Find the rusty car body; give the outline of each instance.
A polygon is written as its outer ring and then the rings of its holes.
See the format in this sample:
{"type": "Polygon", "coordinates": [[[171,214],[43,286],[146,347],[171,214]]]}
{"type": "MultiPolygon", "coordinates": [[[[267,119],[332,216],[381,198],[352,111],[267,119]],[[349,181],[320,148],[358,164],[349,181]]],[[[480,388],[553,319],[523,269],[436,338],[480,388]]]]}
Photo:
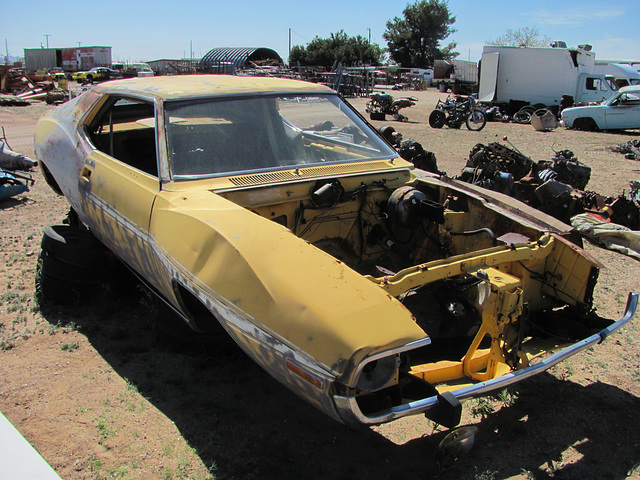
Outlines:
{"type": "Polygon", "coordinates": [[[503,388],[537,373],[598,342],[632,318],[638,297],[632,294],[624,317],[615,322],[591,316],[592,294],[600,266],[571,239],[571,227],[497,193],[413,168],[352,108],[328,87],[294,80],[204,75],[118,80],[96,86],[39,119],[35,136],[36,153],[49,184],[66,198],[83,223],[197,331],[210,332],[222,327],[260,366],[301,397],[341,423],[370,425],[421,412],[444,425],[454,426],[460,419],[460,400],[503,388]]]}

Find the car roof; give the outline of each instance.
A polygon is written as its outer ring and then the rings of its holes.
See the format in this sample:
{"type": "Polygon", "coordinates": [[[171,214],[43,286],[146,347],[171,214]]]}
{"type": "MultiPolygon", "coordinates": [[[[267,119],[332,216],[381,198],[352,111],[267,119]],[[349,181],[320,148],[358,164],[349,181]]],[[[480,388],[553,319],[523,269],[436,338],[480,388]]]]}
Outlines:
{"type": "Polygon", "coordinates": [[[178,99],[220,95],[221,96],[241,94],[270,93],[332,92],[330,88],[322,85],[296,80],[277,78],[232,76],[228,75],[176,75],[178,76],[140,77],[113,81],[95,86],[93,90],[103,93],[113,93],[138,95],[163,99],[178,99]]]}

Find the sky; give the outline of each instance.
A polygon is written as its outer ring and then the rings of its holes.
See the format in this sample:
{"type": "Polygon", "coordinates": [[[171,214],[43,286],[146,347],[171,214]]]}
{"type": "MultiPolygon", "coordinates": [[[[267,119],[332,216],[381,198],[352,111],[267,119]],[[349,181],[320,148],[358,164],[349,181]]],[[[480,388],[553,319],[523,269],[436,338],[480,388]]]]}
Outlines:
{"type": "MultiPolygon", "coordinates": [[[[349,36],[360,35],[385,48],[384,33],[387,21],[401,16],[408,1],[352,0],[327,0],[309,3],[292,0],[248,1],[236,2],[213,0],[177,1],[173,0],[137,1],[112,0],[108,2],[60,4],[48,1],[32,0],[4,2],[0,17],[0,55],[23,56],[23,49],[44,47],[59,48],[82,46],[112,46],[112,60],[134,62],[161,59],[200,58],[214,47],[265,47],[273,49],[286,61],[290,45],[305,46],[316,37],[326,38],[342,29],[349,36]]],[[[460,60],[479,61],[484,44],[506,33],[507,29],[536,28],[541,37],[564,41],[570,47],[585,44],[591,44],[597,58],[640,60],[640,31],[637,27],[638,17],[637,1],[626,0],[596,1],[540,1],[448,0],[449,10],[456,20],[452,27],[458,30],[442,42],[456,42],[460,60]]]]}

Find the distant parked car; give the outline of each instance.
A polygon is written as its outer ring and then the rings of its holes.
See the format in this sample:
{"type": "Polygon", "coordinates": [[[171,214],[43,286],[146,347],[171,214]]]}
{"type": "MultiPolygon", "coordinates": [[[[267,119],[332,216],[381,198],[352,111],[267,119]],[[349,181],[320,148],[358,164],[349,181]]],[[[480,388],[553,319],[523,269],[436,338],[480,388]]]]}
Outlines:
{"type": "Polygon", "coordinates": [[[584,130],[596,130],[635,129],[640,128],[640,86],[634,85],[621,88],[617,94],[598,105],[567,108],[561,112],[562,121],[566,127],[584,130]]]}
{"type": "Polygon", "coordinates": [[[95,81],[100,81],[112,79],[122,77],[119,71],[104,67],[95,67],[87,71],[76,72],[72,75],[72,79],[78,81],[85,83],[85,82],[92,83],[95,81]]]}

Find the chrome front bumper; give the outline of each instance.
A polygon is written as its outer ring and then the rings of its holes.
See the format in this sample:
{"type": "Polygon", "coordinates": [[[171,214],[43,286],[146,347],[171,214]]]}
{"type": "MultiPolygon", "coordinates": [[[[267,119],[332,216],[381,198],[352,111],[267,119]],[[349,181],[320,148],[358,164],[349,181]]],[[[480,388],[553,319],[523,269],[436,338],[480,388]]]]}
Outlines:
{"type": "MultiPolygon", "coordinates": [[[[481,396],[493,391],[502,389],[538,374],[591,346],[602,342],[612,333],[624,326],[634,316],[638,303],[639,293],[630,293],[623,317],[619,320],[601,331],[571,345],[537,363],[523,369],[514,371],[488,381],[481,382],[449,392],[459,400],[481,396]]],[[[334,400],[337,408],[345,423],[372,425],[388,422],[402,417],[421,413],[437,406],[439,401],[437,395],[400,405],[377,412],[372,416],[365,415],[361,410],[354,396],[341,396],[335,395],[334,400]]]]}

